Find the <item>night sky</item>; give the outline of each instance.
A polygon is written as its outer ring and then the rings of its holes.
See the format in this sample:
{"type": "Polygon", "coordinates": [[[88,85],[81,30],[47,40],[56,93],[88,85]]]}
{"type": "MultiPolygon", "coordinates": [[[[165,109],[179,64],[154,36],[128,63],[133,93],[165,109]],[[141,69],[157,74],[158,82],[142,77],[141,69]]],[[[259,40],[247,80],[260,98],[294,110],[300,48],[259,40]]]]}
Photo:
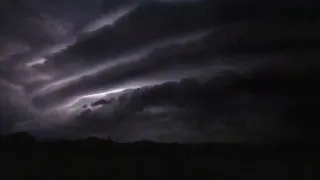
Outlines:
{"type": "Polygon", "coordinates": [[[204,142],[278,142],[297,140],[314,140],[317,136],[317,112],[320,106],[318,82],[320,29],[320,3],[298,0],[258,1],[250,0],[93,0],[0,0],[0,133],[9,133],[25,131],[39,138],[71,139],[89,137],[110,138],[119,142],[146,140],[165,142],[199,143],[204,142]]]}

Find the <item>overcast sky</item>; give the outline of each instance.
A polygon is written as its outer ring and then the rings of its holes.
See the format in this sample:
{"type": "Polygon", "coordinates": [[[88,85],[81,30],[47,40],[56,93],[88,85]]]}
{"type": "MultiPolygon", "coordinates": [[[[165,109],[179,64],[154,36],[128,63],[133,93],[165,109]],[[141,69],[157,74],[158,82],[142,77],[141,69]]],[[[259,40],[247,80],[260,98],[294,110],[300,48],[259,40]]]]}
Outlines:
{"type": "Polygon", "coordinates": [[[318,19],[318,8],[320,4],[304,1],[293,0],[268,1],[176,0],[42,0],[3,0],[0,5],[0,110],[1,132],[28,131],[39,137],[43,136],[70,138],[91,136],[110,137],[119,141],[152,140],[164,142],[173,141],[183,142],[252,141],[278,140],[294,138],[304,130],[298,129],[300,121],[289,115],[290,109],[304,103],[309,105],[309,97],[316,95],[316,89],[312,86],[318,70],[317,57],[320,25],[318,19]],[[85,106],[101,99],[112,99],[109,103],[95,107],[85,106]],[[186,78],[193,80],[194,89],[180,82],[186,78]],[[301,87],[301,82],[306,89],[302,90],[296,87],[301,87]],[[293,88],[296,94],[289,93],[293,88]]]}

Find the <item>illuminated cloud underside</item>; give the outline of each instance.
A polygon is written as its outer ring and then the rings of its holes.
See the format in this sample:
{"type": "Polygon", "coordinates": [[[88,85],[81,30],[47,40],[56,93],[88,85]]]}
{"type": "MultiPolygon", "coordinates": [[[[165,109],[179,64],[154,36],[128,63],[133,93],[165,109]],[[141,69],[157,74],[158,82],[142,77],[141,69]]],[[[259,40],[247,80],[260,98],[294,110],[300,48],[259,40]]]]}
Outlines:
{"type": "Polygon", "coordinates": [[[165,82],[165,81],[158,80],[156,81],[152,81],[148,80],[150,81],[139,82],[141,83],[137,82],[127,83],[126,85],[118,86],[114,88],[102,91],[94,92],[86,94],[81,95],[74,98],[70,100],[63,104],[61,104],[56,108],[61,109],[67,109],[72,110],[80,108],[84,105],[90,103],[91,103],[96,100],[98,100],[102,98],[108,98],[108,95],[115,93],[117,93],[130,89],[135,89],[147,86],[149,86],[165,82]]]}
{"type": "Polygon", "coordinates": [[[172,38],[165,40],[161,42],[154,43],[141,48],[135,52],[131,53],[126,53],[129,55],[122,56],[112,59],[107,59],[105,63],[99,64],[89,68],[88,70],[83,71],[78,74],[56,81],[45,86],[38,90],[33,93],[34,95],[45,94],[61,88],[66,86],[73,82],[78,80],[86,76],[91,76],[115,67],[121,65],[126,64],[131,65],[129,64],[140,60],[146,57],[151,54],[153,50],[159,48],[163,48],[172,45],[184,44],[185,43],[192,42],[200,40],[204,38],[212,32],[210,30],[194,33],[179,37],[172,38]]]}
{"type": "Polygon", "coordinates": [[[36,65],[42,65],[48,60],[44,58],[38,58],[40,59],[36,59],[32,61],[27,63],[26,66],[28,67],[32,67],[36,65]]]}
{"type": "Polygon", "coordinates": [[[125,57],[121,57],[114,60],[110,62],[108,62],[104,64],[97,65],[91,69],[85,71],[70,77],[64,78],[66,79],[59,80],[50,84],[49,84],[35,92],[34,95],[39,95],[39,94],[51,92],[58,89],[66,86],[73,82],[78,80],[86,76],[88,76],[93,75],[105,70],[110,69],[118,65],[131,62],[136,61],[145,57],[148,55],[148,52],[141,52],[140,54],[138,53],[125,57]]]}
{"type": "Polygon", "coordinates": [[[104,15],[100,18],[89,24],[82,32],[83,33],[91,33],[96,31],[104,27],[114,25],[118,20],[127,15],[131,12],[136,8],[139,6],[137,5],[131,5],[124,7],[119,9],[119,10],[112,12],[106,15],[104,15]]]}

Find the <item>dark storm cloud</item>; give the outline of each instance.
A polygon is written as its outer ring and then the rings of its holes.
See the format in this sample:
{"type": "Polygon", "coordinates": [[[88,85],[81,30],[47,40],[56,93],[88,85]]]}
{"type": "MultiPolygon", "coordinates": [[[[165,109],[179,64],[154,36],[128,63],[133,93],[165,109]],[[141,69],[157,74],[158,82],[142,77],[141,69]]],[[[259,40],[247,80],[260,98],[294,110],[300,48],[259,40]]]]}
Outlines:
{"type": "MultiPolygon", "coordinates": [[[[83,114],[72,122],[59,129],[56,133],[67,133],[69,137],[80,137],[84,135],[96,135],[100,137],[110,137],[116,140],[123,141],[134,141],[144,139],[166,142],[190,142],[251,141],[255,142],[280,141],[295,137],[299,131],[297,129],[297,122],[292,119],[284,119],[281,117],[287,110],[290,103],[289,99],[299,95],[310,98],[311,94],[306,96],[300,89],[296,91],[292,94],[288,93],[293,89],[298,88],[304,84],[290,84],[290,78],[279,79],[268,72],[247,74],[232,73],[223,73],[203,83],[193,79],[185,79],[179,82],[169,82],[159,85],[134,90],[125,93],[114,99],[99,110],[89,113],[83,114]]],[[[314,95],[317,91],[318,90],[314,90],[314,95]]]]}
{"type": "MultiPolygon", "coordinates": [[[[70,37],[76,36],[77,32],[82,29],[85,25],[97,18],[99,14],[107,12],[118,3],[109,3],[98,0],[88,1],[47,1],[31,0],[27,2],[19,0],[12,0],[1,2],[0,15],[0,77],[6,85],[19,87],[20,91],[1,91],[1,96],[9,98],[11,100],[2,100],[3,107],[11,107],[9,108],[1,108],[1,121],[16,121],[31,118],[23,112],[35,109],[30,104],[30,97],[25,90],[34,83],[46,82],[51,80],[56,76],[50,72],[43,72],[33,69],[25,65],[29,63],[49,54],[58,53],[57,49],[61,49],[61,47],[55,47],[59,44],[70,41],[70,37]],[[9,114],[10,111],[4,109],[15,109],[15,114],[20,114],[18,118],[9,114]],[[28,97],[20,97],[21,92],[28,97]],[[107,7],[102,6],[104,3],[107,7]]],[[[2,90],[5,87],[1,86],[2,90]]]]}
{"type": "MultiPolygon", "coordinates": [[[[277,24],[269,22],[250,24],[244,22],[240,22],[212,29],[207,36],[203,38],[193,42],[181,44],[169,45],[169,47],[161,46],[161,42],[153,52],[144,57],[142,56],[140,60],[129,60],[124,63],[119,63],[111,68],[107,68],[101,72],[93,73],[95,68],[89,68],[88,63],[92,64],[94,62],[78,61],[73,59],[69,59],[72,64],[70,64],[71,67],[75,65],[78,67],[73,69],[75,73],[73,82],[67,83],[63,86],[61,90],[55,91],[51,94],[52,99],[46,98],[48,102],[53,102],[53,100],[62,100],[72,95],[78,95],[85,92],[88,92],[93,89],[111,86],[115,85],[119,82],[123,82],[138,77],[149,76],[153,73],[160,72],[169,68],[180,70],[184,67],[200,66],[204,67],[217,64],[215,61],[222,61],[224,55],[235,53],[239,54],[258,53],[274,53],[293,50],[302,51],[318,48],[318,44],[316,43],[319,39],[317,32],[320,27],[316,24],[309,23],[307,27],[302,24],[297,25],[288,23],[283,25],[278,22],[277,24]],[[88,67],[92,73],[78,73],[80,69],[84,68],[82,72],[87,71],[88,67]],[[236,27],[238,32],[233,32],[236,27]],[[272,25],[278,25],[273,27],[272,25]]],[[[101,65],[108,62],[108,58],[97,58],[90,58],[101,65]]],[[[68,78],[70,71],[70,67],[69,68],[63,64],[67,73],[68,78]]],[[[117,62],[117,58],[109,58],[109,61],[117,62]]],[[[49,62],[58,63],[59,61],[50,59],[49,62]]],[[[83,59],[83,55],[78,55],[74,57],[83,59]]],[[[53,83],[57,85],[61,82],[58,81],[53,83]]],[[[138,51],[135,56],[140,56],[138,51]]],[[[144,48],[148,51],[148,45],[144,48]]],[[[142,48],[142,54],[146,53],[142,48]]],[[[61,83],[66,79],[62,78],[61,83]]],[[[128,55],[128,59],[133,58],[128,55]]],[[[47,86],[48,87],[56,88],[53,86],[47,86]]],[[[53,65],[49,63],[48,66],[53,65]]],[[[49,95],[45,93],[44,96],[49,95]]],[[[149,46],[153,46],[151,43],[149,46]]]]}
{"type": "MultiPolygon", "coordinates": [[[[288,48],[298,46],[315,46],[318,39],[318,32],[319,27],[316,22],[311,23],[299,21],[288,22],[284,19],[288,16],[276,15],[271,9],[270,12],[262,11],[261,14],[263,21],[257,15],[251,15],[255,18],[247,20],[245,16],[243,19],[236,20],[241,17],[241,13],[232,13],[232,8],[226,10],[230,18],[238,22],[224,25],[221,27],[219,17],[224,23],[224,17],[214,16],[214,7],[200,3],[200,5],[189,5],[173,7],[169,5],[152,5],[140,6],[118,22],[114,26],[103,29],[92,37],[85,38],[69,48],[65,53],[58,54],[51,59],[47,64],[48,68],[57,71],[61,69],[68,71],[76,64],[91,64],[101,60],[101,56],[113,57],[136,48],[159,40],[165,37],[179,35],[182,33],[191,32],[210,27],[220,28],[223,33],[217,33],[212,39],[211,50],[216,52],[218,47],[227,54],[231,47],[236,51],[243,49],[253,51],[257,48],[261,51],[270,51],[270,49],[275,49],[284,47],[288,48]],[[307,43],[302,44],[300,43],[307,40],[307,43]],[[90,58],[90,61],[85,60],[90,58]]],[[[296,15],[295,20],[301,17],[296,15]]],[[[305,12],[300,15],[304,16],[305,12]]]]}
{"type": "Polygon", "coordinates": [[[78,26],[82,26],[87,23],[99,13],[101,1],[91,1],[91,3],[81,2],[76,3],[69,1],[44,1],[32,0],[27,2],[18,0],[13,0],[8,2],[1,10],[0,51],[0,62],[2,67],[10,69],[13,73],[4,73],[10,81],[15,81],[15,83],[21,83],[20,77],[25,75],[23,68],[17,67],[22,65],[18,61],[28,61],[33,58],[34,55],[54,45],[63,41],[76,33],[78,26]]]}
{"type": "MultiPolygon", "coordinates": [[[[86,70],[80,72],[75,74],[71,77],[64,78],[42,89],[44,96],[48,96],[47,91],[51,91],[52,96],[58,95],[59,97],[52,98],[57,100],[66,98],[73,94],[79,94],[92,90],[110,86],[111,87],[116,84],[132,79],[154,74],[158,72],[178,65],[183,62],[187,65],[185,60],[182,59],[180,51],[183,50],[183,46],[191,50],[195,48],[191,45],[195,42],[200,41],[207,36],[209,31],[198,32],[193,35],[183,36],[180,38],[169,39],[169,41],[151,45],[148,46],[131,54],[126,55],[122,57],[112,59],[112,61],[108,59],[94,67],[87,66],[86,70]],[[170,56],[170,58],[165,58],[165,56],[170,56]],[[190,42],[191,47],[188,47],[190,42]],[[163,47],[158,49],[157,47],[163,47]]],[[[199,63],[203,59],[198,59],[199,63]]],[[[189,66],[193,65],[190,61],[189,66]]]]}
{"type": "MultiPolygon", "coordinates": [[[[27,61],[33,58],[34,54],[44,51],[73,38],[85,28],[88,24],[96,19],[103,14],[111,11],[127,1],[104,1],[100,0],[86,1],[49,1],[32,0],[27,2],[18,0],[12,0],[5,7],[2,12],[1,31],[0,42],[1,59],[6,60],[14,59],[13,61],[20,59],[27,61]]],[[[45,53],[40,55],[41,56],[49,55],[45,53]]]]}
{"type": "Polygon", "coordinates": [[[36,112],[34,108],[29,104],[29,99],[24,92],[23,87],[19,85],[9,82],[0,78],[0,133],[9,132],[10,132],[11,128],[14,127],[15,123],[18,122],[22,122],[28,119],[33,118],[36,116],[36,112]]]}
{"type": "Polygon", "coordinates": [[[132,12],[117,22],[113,26],[102,29],[96,34],[87,38],[85,38],[78,43],[68,49],[69,50],[65,53],[67,58],[64,58],[64,54],[57,55],[51,62],[50,66],[57,66],[57,69],[60,68],[62,59],[69,59],[67,55],[72,54],[78,56],[92,59],[94,61],[94,57],[109,56],[114,56],[137,48],[149,44],[160,41],[164,38],[179,36],[197,31],[204,30],[212,27],[212,23],[210,13],[210,7],[185,5],[183,6],[174,6],[162,4],[161,3],[156,5],[150,4],[144,5],[140,5],[132,12]]]}
{"type": "MultiPolygon", "coordinates": [[[[104,0],[82,1],[64,0],[31,0],[27,2],[20,0],[13,0],[0,7],[1,34],[0,39],[0,76],[2,87],[17,89],[11,93],[6,90],[1,94],[20,99],[16,109],[26,112],[37,106],[41,115],[37,119],[19,123],[20,130],[28,129],[35,122],[35,131],[45,128],[48,133],[72,135],[110,135],[119,140],[134,140],[146,138],[162,141],[175,140],[188,141],[198,141],[223,139],[252,140],[261,130],[263,138],[274,138],[270,129],[275,128],[279,136],[285,134],[276,128],[282,127],[280,119],[284,119],[286,106],[295,109],[299,108],[299,102],[308,104],[309,96],[302,92],[306,90],[312,95],[316,95],[311,86],[316,73],[311,76],[305,76],[305,72],[318,68],[319,64],[315,62],[319,41],[318,4],[306,2],[282,0],[276,1],[230,0],[221,1],[171,0],[124,0],[120,1],[104,0]],[[84,97],[89,99],[76,105],[82,107],[83,103],[91,103],[112,92],[138,87],[139,90],[125,91],[123,96],[109,105],[113,107],[103,109],[110,114],[105,117],[98,113],[89,121],[85,118],[70,122],[70,117],[59,111],[51,114],[51,107],[84,97]],[[249,73],[264,66],[271,68],[262,71],[268,71],[274,67],[280,67],[269,79],[265,75],[249,73]],[[208,77],[214,77],[227,69],[245,74],[224,77],[208,81],[208,77]],[[283,75],[283,71],[290,74],[293,78],[310,79],[296,82],[288,77],[282,79],[275,78],[283,75]],[[286,94],[297,103],[289,106],[284,94],[286,94]],[[193,78],[198,81],[178,81],[183,77],[193,78]],[[147,80],[150,85],[158,84],[162,85],[145,88],[147,80]],[[243,119],[238,122],[233,122],[237,115],[243,119]],[[264,119],[257,123],[253,119],[264,119]],[[244,128],[243,124],[248,125],[249,129],[244,128]],[[55,119],[53,123],[46,119],[55,119]],[[266,114],[266,118],[258,114],[266,114]],[[21,97],[14,95],[21,93],[21,97]],[[173,82],[161,84],[167,81],[173,82]]],[[[64,109],[68,111],[79,107],[73,106],[64,109]]],[[[10,99],[10,103],[18,100],[10,99]]]]}
{"type": "Polygon", "coordinates": [[[314,128],[312,115],[316,115],[316,110],[319,106],[318,91],[319,84],[317,80],[319,64],[312,59],[308,59],[308,63],[301,61],[306,57],[316,57],[310,52],[303,55],[293,54],[282,54],[277,57],[271,56],[275,60],[280,60],[278,64],[273,64],[245,72],[229,71],[218,73],[210,80],[202,82],[194,79],[188,79],[177,82],[171,82],[125,92],[100,109],[74,119],[68,123],[47,129],[42,132],[40,127],[33,133],[40,133],[44,136],[49,136],[45,131],[60,137],[79,137],[88,136],[109,137],[121,141],[132,141],[144,139],[166,142],[170,141],[181,142],[199,142],[240,141],[259,142],[290,140],[295,137],[311,139],[317,135],[312,133],[314,128]],[[292,66],[287,66],[281,59],[286,57],[292,66]]]}
{"type": "Polygon", "coordinates": [[[193,79],[185,79],[179,82],[169,82],[151,87],[138,89],[125,93],[97,111],[79,117],[68,128],[81,129],[80,135],[69,129],[69,136],[94,135],[102,137],[109,137],[121,141],[133,141],[143,139],[168,142],[169,141],[179,142],[228,141],[248,141],[259,142],[277,141],[298,139],[306,136],[312,139],[316,135],[310,133],[313,128],[313,119],[303,119],[316,114],[315,107],[319,106],[318,91],[319,84],[315,78],[319,76],[313,72],[302,75],[297,75],[282,68],[270,67],[263,70],[242,74],[230,72],[223,73],[205,82],[199,82],[193,79]],[[292,109],[298,117],[292,116],[292,109]],[[282,72],[282,78],[277,74],[282,72]]]}

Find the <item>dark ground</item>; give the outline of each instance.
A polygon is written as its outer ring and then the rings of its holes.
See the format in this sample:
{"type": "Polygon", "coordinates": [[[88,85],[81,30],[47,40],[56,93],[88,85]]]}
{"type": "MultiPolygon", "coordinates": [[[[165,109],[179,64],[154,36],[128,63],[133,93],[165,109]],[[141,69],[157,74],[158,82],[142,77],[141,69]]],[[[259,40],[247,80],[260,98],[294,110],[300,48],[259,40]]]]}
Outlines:
{"type": "Polygon", "coordinates": [[[316,177],[320,171],[320,160],[316,145],[301,145],[293,144],[271,145],[219,144],[184,145],[180,144],[158,144],[150,142],[141,142],[129,144],[120,144],[115,142],[90,138],[84,140],[74,141],[38,142],[27,134],[23,133],[9,136],[3,136],[1,139],[1,168],[3,179],[14,176],[25,177],[29,176],[54,177],[60,176],[83,177],[94,177],[103,175],[109,177],[120,177],[124,176],[132,178],[137,177],[157,177],[169,174],[168,173],[177,175],[181,178],[193,175],[208,175],[213,178],[230,177],[253,179],[317,179],[316,177]]]}

